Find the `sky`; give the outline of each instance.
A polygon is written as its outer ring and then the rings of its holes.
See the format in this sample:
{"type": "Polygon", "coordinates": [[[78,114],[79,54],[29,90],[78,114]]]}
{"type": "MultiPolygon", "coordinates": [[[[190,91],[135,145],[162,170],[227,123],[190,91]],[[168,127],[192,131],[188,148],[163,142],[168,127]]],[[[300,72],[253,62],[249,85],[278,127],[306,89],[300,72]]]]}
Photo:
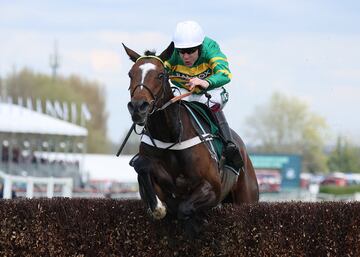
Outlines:
{"type": "Polygon", "coordinates": [[[153,49],[160,53],[170,43],[173,31],[178,21],[194,20],[201,24],[206,35],[216,40],[228,58],[233,76],[231,83],[226,86],[230,94],[230,99],[224,110],[230,125],[247,141],[244,132],[246,125],[246,118],[255,114],[255,107],[266,104],[275,91],[304,101],[310,106],[310,111],[324,117],[334,135],[346,135],[360,143],[360,110],[360,2],[347,0],[272,0],[190,1],[186,0],[175,2],[163,1],[111,0],[41,1],[0,0],[0,77],[5,77],[15,69],[29,68],[36,72],[50,74],[49,57],[57,40],[60,59],[58,73],[64,76],[75,74],[87,79],[97,81],[105,89],[108,115],[108,134],[111,140],[119,143],[132,124],[126,105],[129,100],[129,80],[127,74],[132,64],[122,47],[121,42],[141,54],[147,49],[153,49]]]}

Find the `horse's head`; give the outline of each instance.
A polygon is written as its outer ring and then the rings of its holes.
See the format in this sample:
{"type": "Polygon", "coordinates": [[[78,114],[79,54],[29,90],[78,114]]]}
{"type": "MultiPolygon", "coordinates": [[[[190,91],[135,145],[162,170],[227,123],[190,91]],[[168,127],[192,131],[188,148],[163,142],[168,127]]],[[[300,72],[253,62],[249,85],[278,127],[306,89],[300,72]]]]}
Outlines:
{"type": "Polygon", "coordinates": [[[128,109],[134,122],[139,125],[144,125],[148,114],[159,108],[169,93],[167,91],[168,79],[164,64],[165,60],[169,59],[174,49],[174,44],[172,43],[157,57],[154,52],[146,51],[144,56],[141,56],[134,51],[130,49],[123,44],[126,52],[132,61],[135,63],[129,72],[130,82],[130,88],[129,86],[131,100],[128,104],[128,109]]]}

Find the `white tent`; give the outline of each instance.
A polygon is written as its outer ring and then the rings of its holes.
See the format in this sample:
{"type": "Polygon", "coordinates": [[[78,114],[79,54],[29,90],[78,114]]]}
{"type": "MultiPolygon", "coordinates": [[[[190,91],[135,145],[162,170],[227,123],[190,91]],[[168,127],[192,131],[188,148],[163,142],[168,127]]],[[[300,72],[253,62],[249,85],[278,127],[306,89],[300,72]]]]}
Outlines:
{"type": "Polygon", "coordinates": [[[137,183],[137,174],[134,169],[134,168],[129,165],[129,162],[133,156],[127,155],[121,155],[118,157],[114,155],[90,154],[86,154],[84,157],[83,167],[83,171],[89,175],[89,180],[103,180],[114,181],[124,183],[137,183]]]}
{"type": "Polygon", "coordinates": [[[71,123],[50,116],[45,114],[39,113],[35,111],[17,105],[5,103],[0,103],[0,132],[15,133],[45,134],[52,135],[80,136],[87,136],[88,132],[87,129],[71,123]]]}

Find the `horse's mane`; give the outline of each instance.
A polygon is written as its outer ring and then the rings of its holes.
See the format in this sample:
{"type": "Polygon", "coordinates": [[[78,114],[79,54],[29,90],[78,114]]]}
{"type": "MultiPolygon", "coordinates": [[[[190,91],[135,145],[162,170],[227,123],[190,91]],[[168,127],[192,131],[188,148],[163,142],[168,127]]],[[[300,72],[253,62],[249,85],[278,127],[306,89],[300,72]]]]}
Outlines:
{"type": "Polygon", "coordinates": [[[156,55],[156,51],[154,50],[146,50],[144,53],[145,56],[155,56],[156,55]]]}

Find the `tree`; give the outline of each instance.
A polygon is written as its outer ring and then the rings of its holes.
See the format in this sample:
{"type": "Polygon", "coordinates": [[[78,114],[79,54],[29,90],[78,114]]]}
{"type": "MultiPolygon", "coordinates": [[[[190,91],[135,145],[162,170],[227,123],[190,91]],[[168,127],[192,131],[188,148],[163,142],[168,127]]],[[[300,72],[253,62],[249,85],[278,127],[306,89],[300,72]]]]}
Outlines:
{"type": "Polygon", "coordinates": [[[21,98],[25,99],[29,98],[64,102],[77,104],[86,103],[88,106],[92,117],[90,121],[85,125],[88,130],[87,151],[91,153],[106,153],[111,150],[109,141],[107,138],[107,123],[108,115],[106,111],[105,92],[103,88],[96,82],[86,80],[74,75],[66,78],[59,75],[56,80],[53,80],[51,76],[41,74],[37,74],[28,69],[24,69],[19,72],[14,72],[6,78],[6,88],[7,94],[15,99],[21,98]]]}
{"type": "Polygon", "coordinates": [[[264,105],[256,107],[255,111],[251,116],[246,119],[247,123],[246,133],[253,142],[255,142],[257,151],[268,153],[284,153],[299,154],[303,156],[303,166],[304,170],[312,172],[319,171],[323,171],[327,170],[326,161],[326,157],[323,151],[324,143],[327,132],[327,125],[325,119],[310,111],[306,103],[294,97],[288,97],[277,92],[273,94],[269,102],[264,105]]]}
{"type": "Polygon", "coordinates": [[[328,166],[330,171],[353,172],[360,173],[360,149],[352,145],[346,138],[339,136],[337,139],[337,143],[335,148],[330,154],[328,162],[328,166]]]}

